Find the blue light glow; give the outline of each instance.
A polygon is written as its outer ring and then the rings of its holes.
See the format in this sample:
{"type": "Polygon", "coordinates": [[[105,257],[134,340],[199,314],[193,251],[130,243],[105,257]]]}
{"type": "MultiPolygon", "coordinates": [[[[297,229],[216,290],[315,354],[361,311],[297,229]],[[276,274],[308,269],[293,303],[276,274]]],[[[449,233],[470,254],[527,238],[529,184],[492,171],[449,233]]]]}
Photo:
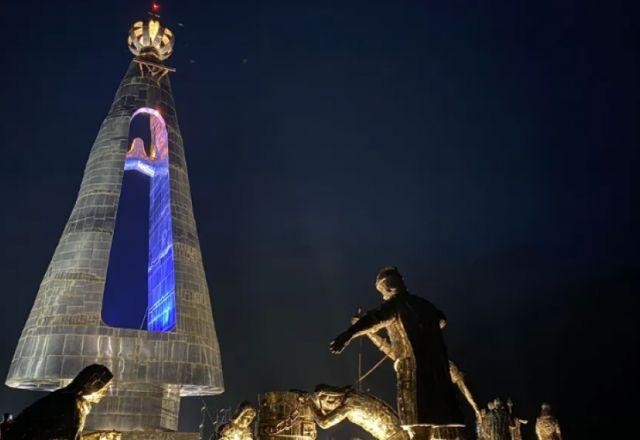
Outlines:
{"type": "Polygon", "coordinates": [[[133,138],[124,160],[124,170],[108,270],[105,282],[102,316],[105,323],[119,327],[142,329],[157,332],[169,332],[175,329],[177,321],[171,203],[167,128],[164,120],[158,111],[148,108],[141,108],[132,115],[129,135],[133,138]],[[144,318],[139,315],[138,306],[145,307],[144,318]],[[145,142],[138,134],[147,139],[149,149],[145,149],[145,142]],[[134,120],[140,113],[148,117],[134,120]],[[142,292],[146,293],[146,302],[142,296],[142,292]],[[148,122],[148,133],[144,125],[148,122]],[[125,308],[131,305],[131,310],[125,308]]]}
{"type": "Polygon", "coordinates": [[[173,247],[170,196],[170,183],[167,160],[162,167],[156,166],[156,171],[151,179],[150,200],[150,214],[148,278],[148,330],[165,332],[173,330],[176,324],[175,277],[174,270],[174,251],[173,247]]]}
{"type": "Polygon", "coordinates": [[[151,134],[149,155],[145,152],[143,140],[135,137],[125,159],[124,170],[135,170],[150,177],[149,206],[149,231],[147,281],[147,331],[170,332],[176,327],[176,304],[174,262],[170,193],[170,183],[168,153],[168,136],[164,120],[158,111],[147,108],[141,108],[133,114],[132,119],[141,113],[148,114],[151,134]]]}

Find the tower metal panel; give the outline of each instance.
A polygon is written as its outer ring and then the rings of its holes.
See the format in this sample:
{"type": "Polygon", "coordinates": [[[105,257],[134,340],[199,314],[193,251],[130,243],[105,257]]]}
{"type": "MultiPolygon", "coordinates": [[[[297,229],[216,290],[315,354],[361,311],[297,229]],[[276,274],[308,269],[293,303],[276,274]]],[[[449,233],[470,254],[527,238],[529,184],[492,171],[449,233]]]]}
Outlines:
{"type": "MultiPolygon", "coordinates": [[[[145,430],[176,430],[180,396],[221,394],[224,389],[220,355],[193,211],[182,138],[180,132],[167,68],[152,52],[141,50],[131,63],[118,89],[111,107],[99,130],[88,159],[77,200],[46,272],[17,346],[6,382],[11,387],[38,390],[54,390],[66,384],[85,366],[96,363],[109,367],[114,374],[114,384],[106,399],[91,412],[86,429],[145,430]],[[156,143],[163,135],[166,148],[151,163],[157,167],[151,184],[149,294],[148,331],[110,327],[101,318],[105,281],[128,148],[130,120],[139,112],[150,113],[152,135],[156,131],[156,143]],[[166,191],[154,190],[154,186],[166,186],[166,191]]],[[[161,28],[164,44],[168,30],[161,28]]],[[[144,168],[144,160],[137,164],[144,168]]]]}

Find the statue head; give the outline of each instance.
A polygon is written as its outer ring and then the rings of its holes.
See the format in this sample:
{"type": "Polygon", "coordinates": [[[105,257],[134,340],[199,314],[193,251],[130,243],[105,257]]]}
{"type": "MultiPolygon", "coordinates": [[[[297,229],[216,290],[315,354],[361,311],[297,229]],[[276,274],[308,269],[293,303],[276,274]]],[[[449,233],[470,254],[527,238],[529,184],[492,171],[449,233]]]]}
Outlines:
{"type": "Polygon", "coordinates": [[[551,405],[547,403],[542,403],[541,408],[541,412],[540,414],[544,416],[545,415],[550,415],[551,411],[551,405]]]}
{"type": "Polygon", "coordinates": [[[317,385],[314,391],[314,398],[316,406],[325,414],[335,410],[343,403],[347,393],[352,390],[350,386],[338,387],[322,384],[321,385],[317,385]]]}
{"type": "Polygon", "coordinates": [[[500,398],[495,398],[494,401],[494,405],[495,409],[502,409],[503,407],[503,406],[502,402],[500,398]]]}
{"type": "Polygon", "coordinates": [[[495,405],[493,401],[489,401],[487,405],[488,409],[489,410],[491,411],[495,409],[495,405]]]}
{"type": "Polygon", "coordinates": [[[113,375],[107,367],[97,364],[92,364],[81,371],[65,389],[66,392],[70,392],[91,403],[98,403],[105,396],[108,391],[113,375]]]}
{"type": "Polygon", "coordinates": [[[234,417],[234,423],[238,426],[242,428],[248,428],[251,424],[256,416],[257,413],[255,408],[248,402],[243,402],[238,408],[234,417]]]}
{"type": "Polygon", "coordinates": [[[382,295],[385,300],[388,300],[397,294],[406,292],[406,287],[402,276],[396,267],[389,266],[380,270],[376,278],[375,287],[382,295]]]}

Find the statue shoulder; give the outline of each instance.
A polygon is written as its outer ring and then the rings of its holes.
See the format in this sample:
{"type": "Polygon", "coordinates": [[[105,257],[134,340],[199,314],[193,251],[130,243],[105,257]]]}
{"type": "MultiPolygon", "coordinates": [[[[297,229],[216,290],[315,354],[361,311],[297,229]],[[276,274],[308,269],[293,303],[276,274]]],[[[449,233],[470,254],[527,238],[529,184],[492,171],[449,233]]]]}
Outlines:
{"type": "Polygon", "coordinates": [[[421,296],[417,295],[407,292],[407,293],[403,295],[405,296],[406,300],[407,301],[411,303],[418,304],[424,307],[428,307],[435,308],[434,304],[425,298],[421,296]]]}
{"type": "Polygon", "coordinates": [[[439,309],[429,300],[423,297],[411,294],[407,294],[407,302],[414,307],[418,308],[425,313],[429,313],[438,316],[444,317],[444,313],[439,309]]]}

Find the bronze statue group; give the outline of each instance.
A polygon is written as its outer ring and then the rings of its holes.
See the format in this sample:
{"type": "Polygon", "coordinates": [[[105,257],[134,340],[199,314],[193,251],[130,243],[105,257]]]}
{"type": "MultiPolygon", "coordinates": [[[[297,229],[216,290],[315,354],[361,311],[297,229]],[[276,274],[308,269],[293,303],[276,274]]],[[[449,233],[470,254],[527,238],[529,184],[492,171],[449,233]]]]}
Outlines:
{"type": "MultiPolygon", "coordinates": [[[[455,440],[464,438],[464,419],[455,394],[456,387],[463,395],[475,413],[477,440],[523,440],[521,426],[528,422],[516,416],[510,399],[505,406],[500,399],[493,400],[483,409],[479,408],[465,383],[463,374],[449,359],[442,332],[446,324],[446,316],[426,299],[410,294],[407,290],[402,277],[395,267],[386,267],[377,275],[375,285],[384,301],[376,308],[354,318],[350,327],[330,342],[330,350],[337,355],[356,338],[365,336],[387,357],[393,362],[397,386],[397,411],[393,410],[387,403],[370,394],[361,392],[349,387],[318,385],[313,392],[297,392],[297,409],[289,420],[283,420],[263,434],[269,437],[291,426],[301,408],[311,415],[317,426],[326,429],[347,420],[363,428],[378,440],[455,440]]],[[[97,404],[107,391],[113,376],[105,366],[93,365],[82,370],[70,385],[48,395],[27,408],[14,421],[4,420],[1,440],[77,440],[92,438],[82,434],[84,421],[93,404],[97,404]]],[[[218,440],[253,440],[253,422],[258,412],[251,404],[243,404],[231,420],[218,428],[218,440]]],[[[539,440],[561,440],[560,428],[548,404],[543,404],[540,416],[536,419],[535,430],[539,440]]]]}
{"type": "MultiPolygon", "coordinates": [[[[355,338],[366,336],[384,355],[392,360],[397,382],[397,412],[381,400],[370,394],[360,392],[350,387],[335,387],[320,384],[312,393],[300,393],[299,400],[310,408],[317,426],[326,429],[347,420],[363,428],[378,440],[454,440],[464,438],[464,420],[455,395],[455,384],[475,413],[477,440],[523,440],[522,425],[528,422],[513,414],[513,403],[509,400],[506,408],[500,399],[492,400],[484,410],[479,408],[465,382],[463,375],[454,363],[449,360],[442,330],[446,325],[446,316],[427,300],[409,293],[401,275],[395,267],[386,267],[376,277],[375,286],[384,299],[380,306],[352,319],[352,325],[330,342],[330,350],[337,355],[355,338]]],[[[541,413],[534,425],[538,440],[561,440],[559,424],[551,414],[549,404],[543,404],[541,413]]],[[[219,440],[253,440],[253,434],[245,419],[244,430],[238,428],[238,423],[233,419],[219,429],[219,440]]]]}
{"type": "MultiPolygon", "coordinates": [[[[458,387],[476,415],[476,431],[479,440],[523,440],[521,425],[528,422],[513,415],[513,403],[509,400],[506,409],[500,398],[490,402],[487,408],[480,410],[464,381],[463,374],[449,359],[442,332],[446,324],[446,316],[426,299],[410,294],[399,271],[394,267],[386,267],[377,274],[375,286],[385,300],[381,305],[353,321],[353,325],[330,342],[330,349],[335,353],[339,353],[356,337],[366,336],[388,357],[393,361],[397,385],[397,413],[401,427],[411,438],[436,440],[462,438],[463,417],[455,397],[454,384],[458,387]],[[380,334],[384,329],[386,336],[380,334]]],[[[561,440],[559,424],[551,414],[549,404],[543,404],[541,413],[536,422],[535,430],[539,440],[561,440]]]]}
{"type": "MultiPolygon", "coordinates": [[[[477,420],[476,425],[476,431],[478,440],[523,440],[522,425],[527,424],[528,421],[520,418],[514,414],[513,407],[513,403],[509,398],[506,409],[501,399],[497,398],[487,404],[487,409],[482,408],[480,416],[477,420]]],[[[561,440],[560,426],[557,420],[551,413],[549,404],[542,404],[541,412],[536,421],[535,428],[536,435],[539,440],[561,440]]]]}

